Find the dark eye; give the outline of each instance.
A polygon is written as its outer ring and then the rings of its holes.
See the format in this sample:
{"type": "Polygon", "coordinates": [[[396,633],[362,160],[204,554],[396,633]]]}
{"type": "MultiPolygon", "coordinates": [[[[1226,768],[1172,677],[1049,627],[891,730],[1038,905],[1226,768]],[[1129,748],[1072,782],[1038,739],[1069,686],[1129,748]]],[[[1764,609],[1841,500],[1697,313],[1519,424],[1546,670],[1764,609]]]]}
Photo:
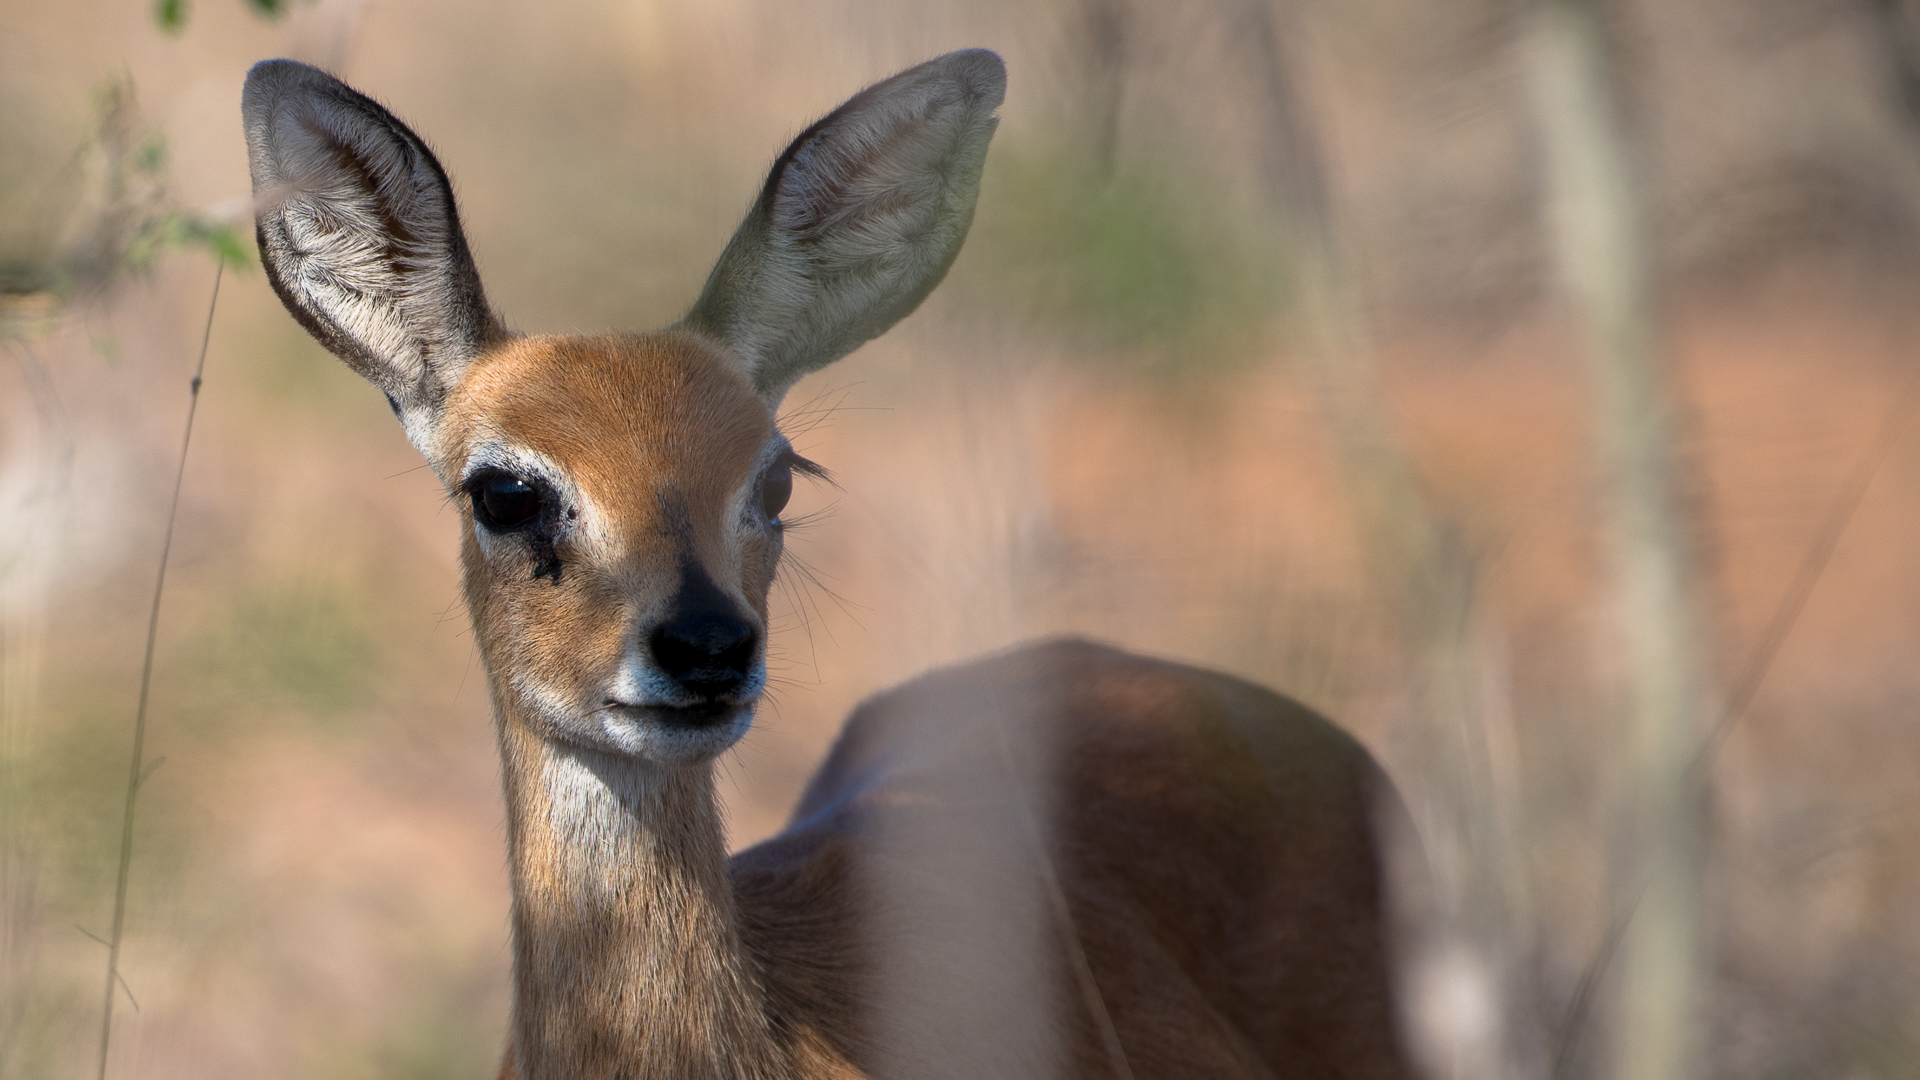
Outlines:
{"type": "Polygon", "coordinates": [[[486,478],[474,488],[473,495],[476,516],[486,526],[497,531],[511,531],[522,527],[533,521],[541,512],[543,499],[539,489],[516,477],[501,474],[486,478]]]}
{"type": "Polygon", "coordinates": [[[760,491],[762,508],[769,522],[777,522],[778,516],[790,500],[793,488],[792,470],[790,461],[783,459],[776,462],[762,478],[760,491]]]}

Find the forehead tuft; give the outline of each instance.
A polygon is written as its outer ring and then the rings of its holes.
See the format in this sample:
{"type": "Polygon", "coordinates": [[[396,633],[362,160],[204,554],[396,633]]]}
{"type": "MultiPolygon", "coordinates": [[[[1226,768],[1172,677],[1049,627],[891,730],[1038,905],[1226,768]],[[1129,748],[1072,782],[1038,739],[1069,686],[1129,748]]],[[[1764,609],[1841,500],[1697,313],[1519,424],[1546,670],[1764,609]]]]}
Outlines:
{"type": "Polygon", "coordinates": [[[723,351],[692,335],[668,334],[521,338],[495,349],[471,367],[448,402],[448,451],[463,458],[475,448],[495,441],[541,453],[591,487],[629,481],[634,470],[670,473],[698,487],[698,474],[712,473],[715,481],[729,484],[753,465],[773,428],[770,411],[723,351]]]}

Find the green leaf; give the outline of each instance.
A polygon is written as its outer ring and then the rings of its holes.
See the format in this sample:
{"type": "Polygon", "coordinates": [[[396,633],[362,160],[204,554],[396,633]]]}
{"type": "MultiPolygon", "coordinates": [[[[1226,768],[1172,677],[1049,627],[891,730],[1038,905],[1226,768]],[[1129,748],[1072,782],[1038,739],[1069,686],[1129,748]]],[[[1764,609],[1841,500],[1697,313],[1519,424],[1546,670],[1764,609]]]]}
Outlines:
{"type": "Polygon", "coordinates": [[[220,263],[240,272],[252,267],[250,254],[240,232],[233,225],[182,212],[173,212],[146,222],[127,247],[121,263],[124,269],[136,273],[148,271],[160,255],[169,250],[196,247],[205,250],[220,263]]]}
{"type": "Polygon", "coordinates": [[[155,7],[155,19],[162,32],[177,33],[184,28],[187,12],[186,0],[158,0],[155,7]]]}
{"type": "Polygon", "coordinates": [[[157,175],[165,168],[168,156],[168,143],[164,133],[154,133],[141,143],[135,154],[135,170],[150,175],[157,175]]]}
{"type": "Polygon", "coordinates": [[[233,226],[225,223],[208,223],[192,241],[207,249],[219,263],[237,271],[244,271],[251,268],[252,262],[249,248],[243,239],[241,231],[233,226]]]}
{"type": "Polygon", "coordinates": [[[1095,346],[1091,352],[1162,374],[1223,372],[1256,357],[1262,334],[1286,292],[1288,264],[1272,223],[1236,204],[1223,182],[1204,167],[1172,153],[1130,159],[1109,170],[1097,167],[1095,157],[1070,141],[997,144],[987,166],[987,189],[969,241],[971,263],[964,273],[1000,294],[994,303],[1005,309],[1011,299],[1030,316],[1095,346]]]}
{"type": "Polygon", "coordinates": [[[118,337],[109,332],[92,334],[89,344],[94,354],[111,366],[117,366],[123,355],[122,345],[118,337]]]}
{"type": "Polygon", "coordinates": [[[287,5],[281,0],[247,0],[249,6],[259,15],[269,19],[276,19],[285,13],[287,5]]]}

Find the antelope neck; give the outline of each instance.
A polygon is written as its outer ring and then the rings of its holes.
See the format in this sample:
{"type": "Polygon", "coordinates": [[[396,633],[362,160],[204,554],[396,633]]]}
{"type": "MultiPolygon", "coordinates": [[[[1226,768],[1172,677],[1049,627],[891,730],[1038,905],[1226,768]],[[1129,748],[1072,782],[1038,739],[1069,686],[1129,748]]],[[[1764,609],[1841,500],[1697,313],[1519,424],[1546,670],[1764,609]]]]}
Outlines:
{"type": "Polygon", "coordinates": [[[780,1073],[758,978],[740,942],[710,764],[667,768],[548,741],[510,707],[500,709],[499,727],[509,820],[514,958],[513,1047],[520,1080],[585,1077],[761,1077],[780,1073]]]}

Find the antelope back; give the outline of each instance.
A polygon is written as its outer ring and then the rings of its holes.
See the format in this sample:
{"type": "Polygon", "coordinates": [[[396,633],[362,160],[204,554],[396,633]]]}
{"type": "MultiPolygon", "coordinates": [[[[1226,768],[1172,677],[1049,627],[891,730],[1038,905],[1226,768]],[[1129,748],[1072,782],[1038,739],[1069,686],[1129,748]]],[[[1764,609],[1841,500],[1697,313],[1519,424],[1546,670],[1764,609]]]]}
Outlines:
{"type": "Polygon", "coordinates": [[[766,598],[782,548],[781,514],[795,474],[819,471],[795,455],[775,422],[779,402],[796,379],[841,357],[911,312],[946,273],[968,230],[1005,73],[994,53],[972,50],[947,54],[872,86],[805,131],[783,152],[687,317],[659,333],[584,337],[516,337],[491,310],[461,227],[446,173],[420,138],[378,104],[316,68],[280,59],[253,67],[242,99],[263,263],[281,300],[320,342],[379,388],[462,512],[467,597],[494,683],[547,738],[669,765],[708,759],[742,735],[765,680],[766,598]]]}

